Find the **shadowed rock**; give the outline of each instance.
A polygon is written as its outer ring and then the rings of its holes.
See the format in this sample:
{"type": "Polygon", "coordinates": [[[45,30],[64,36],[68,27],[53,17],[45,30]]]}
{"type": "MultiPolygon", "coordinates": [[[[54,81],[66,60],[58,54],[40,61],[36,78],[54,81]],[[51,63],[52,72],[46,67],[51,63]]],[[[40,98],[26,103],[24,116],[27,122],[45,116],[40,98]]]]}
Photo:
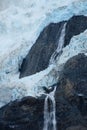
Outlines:
{"type": "Polygon", "coordinates": [[[13,102],[8,104],[7,106],[3,107],[0,111],[0,130],[41,130],[43,125],[43,115],[44,103],[44,99],[42,98],[37,98],[39,99],[32,97],[28,97],[24,98],[22,100],[18,101],[17,100],[13,102]]]}
{"type": "MultiPolygon", "coordinates": [[[[45,28],[41,33],[36,42],[32,47],[28,54],[23,61],[20,69],[20,78],[34,74],[37,72],[39,72],[47,68],[49,64],[49,61],[54,51],[56,50],[58,41],[61,33],[62,28],[64,24],[64,22],[59,22],[61,23],[52,23],[45,28]]],[[[87,29],[87,17],[85,16],[72,16],[74,17],[70,18],[67,22],[65,34],[65,39],[64,46],[68,45],[70,41],[73,36],[79,34],[85,30],[87,29]]]]}
{"type": "Polygon", "coordinates": [[[68,60],[63,69],[59,79],[60,84],[57,88],[55,98],[56,96],[56,102],[57,112],[56,114],[58,123],[57,125],[59,126],[59,130],[76,130],[80,129],[83,130],[87,129],[87,56],[83,55],[85,54],[80,54],[78,55],[73,57],[68,60]]]}
{"type": "MultiPolygon", "coordinates": [[[[63,69],[59,78],[59,81],[57,85],[58,86],[55,93],[56,109],[56,110],[57,130],[86,130],[87,128],[87,56],[83,55],[85,54],[80,54],[78,55],[73,57],[68,60],[63,69]]],[[[44,119],[43,121],[44,107],[44,102],[45,96],[40,96],[42,97],[33,98],[35,97],[26,97],[19,101],[15,100],[17,101],[12,102],[0,109],[0,130],[43,130],[43,125],[44,119]]],[[[55,87],[55,83],[53,86],[55,87]]]]}
{"type": "Polygon", "coordinates": [[[83,126],[73,126],[66,129],[67,130],[87,130],[87,128],[83,126]]]}
{"type": "Polygon", "coordinates": [[[43,30],[38,38],[36,42],[32,47],[25,59],[24,58],[23,62],[21,66],[20,73],[20,78],[26,76],[34,74],[37,72],[39,72],[45,69],[46,69],[47,65],[48,66],[50,58],[54,51],[56,50],[57,46],[57,42],[60,36],[62,28],[64,24],[64,22],[59,22],[61,23],[52,23],[43,30]]]}
{"type": "Polygon", "coordinates": [[[81,16],[83,15],[79,16],[73,16],[72,18],[67,21],[66,29],[65,40],[65,46],[68,45],[72,37],[81,33],[81,32],[85,32],[83,31],[87,29],[87,17],[85,16],[81,16]]]}
{"type": "Polygon", "coordinates": [[[44,90],[46,94],[48,94],[54,90],[54,88],[59,84],[57,83],[55,84],[51,85],[53,86],[47,87],[43,86],[43,90],[44,90]]]}

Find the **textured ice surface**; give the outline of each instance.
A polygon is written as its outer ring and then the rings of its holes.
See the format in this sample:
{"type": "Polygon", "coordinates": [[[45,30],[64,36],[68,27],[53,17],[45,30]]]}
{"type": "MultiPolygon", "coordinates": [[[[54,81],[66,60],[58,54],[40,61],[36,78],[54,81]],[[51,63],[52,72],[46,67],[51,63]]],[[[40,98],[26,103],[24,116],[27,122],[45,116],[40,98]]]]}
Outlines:
{"type": "Polygon", "coordinates": [[[30,76],[20,79],[17,78],[13,80],[13,77],[12,79],[9,83],[7,80],[7,83],[4,79],[5,82],[2,82],[0,89],[0,104],[2,104],[2,105],[7,103],[8,101],[16,99],[19,99],[25,96],[31,95],[32,96],[38,96],[43,93],[42,86],[46,86],[48,87],[54,83],[56,83],[58,79],[58,71],[61,71],[62,67],[67,60],[71,57],[78,54],[78,53],[82,53],[87,54],[87,31],[85,31],[85,32],[79,35],[75,36],[71,39],[70,45],[66,46],[63,50],[63,52],[60,58],[58,63],[51,65],[45,70],[30,76]]]}
{"type": "MultiPolygon", "coordinates": [[[[30,1],[28,0],[21,0],[21,2],[18,0],[11,0],[13,1],[7,0],[8,1],[9,4],[8,8],[5,9],[0,12],[0,72],[2,72],[1,78],[4,74],[8,80],[9,76],[7,76],[7,74],[8,72],[8,75],[16,73],[17,75],[18,73],[18,69],[23,59],[26,55],[33,44],[36,40],[38,36],[45,26],[49,24],[51,22],[58,22],[60,21],[69,19],[71,16],[79,14],[81,15],[82,14],[87,15],[87,2],[84,0],[67,0],[67,2],[64,0],[53,0],[55,1],[49,0],[48,1],[44,0],[40,1],[40,0],[35,1],[35,0],[30,1]]],[[[8,5],[6,1],[6,0],[1,1],[1,3],[4,3],[0,5],[6,6],[8,5]]]]}
{"type": "Polygon", "coordinates": [[[63,52],[59,60],[58,64],[64,64],[67,60],[73,56],[74,56],[80,53],[85,53],[83,54],[87,55],[87,30],[85,31],[83,32],[85,33],[82,33],[77,36],[75,36],[71,39],[70,44],[63,49],[63,52]]]}
{"type": "Polygon", "coordinates": [[[18,70],[23,59],[26,55],[31,47],[35,42],[40,33],[46,25],[47,25],[51,22],[57,22],[68,19],[74,15],[87,15],[87,1],[85,0],[52,0],[41,0],[31,0],[33,1],[27,0],[20,0],[22,1],[16,0],[2,0],[4,1],[0,1],[0,104],[5,104],[11,100],[11,99],[20,98],[24,96],[31,95],[36,96],[42,92],[41,86],[46,85],[44,86],[48,86],[56,82],[56,81],[58,77],[56,77],[57,73],[56,71],[60,65],[67,61],[68,58],[73,56],[80,52],[81,52],[85,51],[87,55],[86,48],[87,50],[87,37],[86,39],[87,32],[73,38],[70,45],[65,48],[64,47],[63,54],[61,57],[59,65],[53,65],[41,72],[31,76],[20,79],[18,78],[19,72],[18,70]],[[83,40],[85,43],[85,49],[83,46],[83,40]],[[74,51],[73,52],[72,54],[70,50],[74,51]]]}

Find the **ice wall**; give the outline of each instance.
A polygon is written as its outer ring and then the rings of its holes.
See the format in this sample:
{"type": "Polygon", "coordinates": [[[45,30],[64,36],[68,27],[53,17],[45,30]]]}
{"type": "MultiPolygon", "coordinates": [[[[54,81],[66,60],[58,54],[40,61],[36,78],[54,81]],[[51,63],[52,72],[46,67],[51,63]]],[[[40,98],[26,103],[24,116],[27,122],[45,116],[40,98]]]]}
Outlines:
{"type": "Polygon", "coordinates": [[[4,1],[0,1],[0,103],[1,105],[5,104],[11,100],[11,99],[20,98],[24,96],[30,95],[37,96],[37,93],[42,93],[42,91],[41,86],[45,85],[48,86],[56,82],[58,77],[56,75],[57,66],[59,66],[65,62],[70,57],[82,51],[83,53],[83,50],[86,51],[87,47],[83,48],[83,39],[85,40],[85,45],[87,45],[87,40],[86,36],[87,32],[85,32],[82,34],[74,38],[69,46],[64,49],[64,52],[62,56],[60,61],[60,65],[53,65],[41,72],[31,76],[20,79],[18,78],[19,72],[18,70],[23,59],[26,55],[31,47],[35,42],[40,33],[43,29],[47,25],[52,22],[57,22],[68,19],[74,15],[87,15],[87,1],[85,0],[52,0],[47,0],[31,0],[33,1],[25,0],[20,0],[22,1],[16,0],[2,0],[4,1]],[[74,50],[72,55],[70,51],[70,48],[74,50]],[[76,49],[73,49],[76,43],[77,45],[76,49]],[[78,39],[82,39],[82,40],[79,41],[78,39]],[[72,45],[73,41],[75,44],[73,44],[72,45]],[[67,54],[66,52],[67,49],[67,54]]]}

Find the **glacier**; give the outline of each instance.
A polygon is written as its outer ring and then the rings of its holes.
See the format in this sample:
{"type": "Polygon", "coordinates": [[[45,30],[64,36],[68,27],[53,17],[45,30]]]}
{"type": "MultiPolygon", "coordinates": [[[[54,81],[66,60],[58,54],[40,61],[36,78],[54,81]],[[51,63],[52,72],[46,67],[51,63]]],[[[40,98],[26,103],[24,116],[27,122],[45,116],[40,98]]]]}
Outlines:
{"type": "Polygon", "coordinates": [[[19,99],[25,96],[31,95],[32,96],[38,96],[43,93],[42,88],[42,86],[48,86],[48,87],[57,81],[58,77],[57,75],[57,71],[61,71],[62,68],[65,62],[71,57],[79,53],[85,53],[87,56],[87,31],[84,32],[77,36],[74,36],[71,40],[70,44],[63,49],[63,52],[60,58],[58,63],[50,65],[46,70],[42,71],[31,76],[26,77],[21,79],[19,79],[19,69],[23,59],[27,54],[31,47],[32,47],[43,28],[47,26],[49,23],[54,22],[54,23],[59,22],[65,20],[67,20],[74,15],[83,15],[87,16],[87,1],[85,0],[66,0],[68,1],[62,0],[53,0],[55,1],[47,0],[49,1],[44,0],[40,1],[40,0],[35,1],[35,0],[30,1],[28,0],[21,0],[21,2],[17,0],[4,0],[0,2],[0,106],[2,106],[12,100],[19,99]]]}

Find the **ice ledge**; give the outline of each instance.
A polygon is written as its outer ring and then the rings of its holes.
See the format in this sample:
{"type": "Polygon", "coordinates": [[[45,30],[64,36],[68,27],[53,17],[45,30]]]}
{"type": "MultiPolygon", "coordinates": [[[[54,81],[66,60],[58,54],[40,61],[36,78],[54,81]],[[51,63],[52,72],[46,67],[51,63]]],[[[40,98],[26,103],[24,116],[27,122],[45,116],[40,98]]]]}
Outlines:
{"type": "Polygon", "coordinates": [[[44,86],[49,86],[56,82],[57,82],[58,78],[57,71],[61,71],[62,67],[66,62],[68,59],[80,53],[83,53],[87,55],[87,29],[86,31],[80,34],[81,35],[74,36],[71,40],[70,44],[66,46],[63,50],[63,52],[61,56],[60,57],[59,62],[50,66],[45,70],[40,72],[41,73],[36,73],[35,75],[29,76],[21,79],[17,79],[8,83],[9,82],[4,82],[4,84],[2,84],[2,86],[5,90],[4,92],[2,88],[0,91],[2,94],[2,96],[0,98],[0,103],[4,103],[4,102],[6,103],[10,101],[10,100],[14,100],[18,98],[19,99],[25,96],[31,95],[32,96],[38,96],[43,93],[42,88],[44,86]],[[3,98],[3,102],[2,100],[3,98]]]}

